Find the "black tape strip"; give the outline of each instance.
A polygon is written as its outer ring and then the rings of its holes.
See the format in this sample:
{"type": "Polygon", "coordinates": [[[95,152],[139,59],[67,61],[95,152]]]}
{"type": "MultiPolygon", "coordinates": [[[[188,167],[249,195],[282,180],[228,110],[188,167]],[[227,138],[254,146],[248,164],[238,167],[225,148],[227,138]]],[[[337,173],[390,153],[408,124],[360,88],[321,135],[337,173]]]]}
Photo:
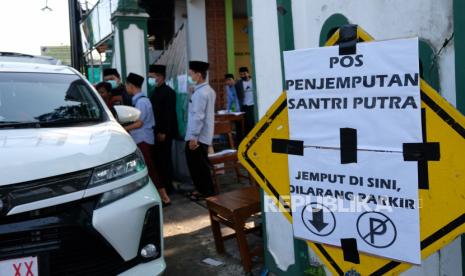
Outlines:
{"type": "Polygon", "coordinates": [[[344,25],[340,27],[339,32],[339,38],[338,42],[339,46],[339,55],[352,55],[356,54],[357,34],[357,25],[349,24],[348,25],[344,25]]]}
{"type": "Polygon", "coordinates": [[[349,238],[345,239],[341,239],[341,247],[343,252],[343,256],[345,261],[350,262],[357,264],[360,264],[359,252],[358,251],[357,244],[357,240],[354,238],[349,238]]]}
{"type": "MultiPolygon", "coordinates": [[[[425,189],[425,190],[429,189],[429,176],[428,165],[428,161],[422,160],[420,160],[417,167],[418,171],[418,188],[421,189],[425,189]]],[[[426,112],[425,108],[422,108],[421,111],[422,134],[422,140],[424,143],[427,142],[427,137],[426,116],[426,112]]]]}
{"type": "Polygon", "coordinates": [[[429,182],[428,161],[436,161],[440,160],[440,143],[435,143],[427,142],[426,112],[424,108],[422,108],[421,113],[422,133],[422,137],[423,143],[407,143],[403,144],[403,153],[405,161],[418,161],[418,189],[429,189],[429,182]]]}
{"type": "Polygon", "coordinates": [[[339,43],[339,55],[355,55],[356,53],[356,45],[357,41],[355,40],[352,41],[342,42],[339,43]]]}
{"type": "Polygon", "coordinates": [[[423,161],[418,161],[418,189],[422,189],[427,190],[429,189],[429,176],[428,165],[428,161],[427,161],[421,160],[423,161]]]}
{"type": "Polygon", "coordinates": [[[272,152],[275,153],[279,153],[292,155],[296,155],[303,156],[304,154],[304,145],[303,141],[296,140],[278,139],[272,138],[272,152]]]}
{"type": "Polygon", "coordinates": [[[357,163],[357,130],[352,128],[341,128],[340,131],[340,146],[341,160],[341,164],[357,163]]]}
{"type": "Polygon", "coordinates": [[[427,131],[426,124],[426,112],[425,108],[422,108],[421,111],[421,116],[422,132],[422,140],[423,142],[427,142],[427,134],[426,129],[427,131]]]}
{"type": "Polygon", "coordinates": [[[427,142],[425,143],[403,143],[403,151],[404,161],[440,161],[440,144],[437,142],[427,142]]]}
{"type": "Polygon", "coordinates": [[[436,142],[427,142],[426,112],[423,107],[421,111],[422,133],[422,137],[423,143],[407,143],[403,144],[403,149],[404,161],[418,161],[418,189],[429,189],[429,182],[428,161],[440,161],[440,144],[436,142]]]}

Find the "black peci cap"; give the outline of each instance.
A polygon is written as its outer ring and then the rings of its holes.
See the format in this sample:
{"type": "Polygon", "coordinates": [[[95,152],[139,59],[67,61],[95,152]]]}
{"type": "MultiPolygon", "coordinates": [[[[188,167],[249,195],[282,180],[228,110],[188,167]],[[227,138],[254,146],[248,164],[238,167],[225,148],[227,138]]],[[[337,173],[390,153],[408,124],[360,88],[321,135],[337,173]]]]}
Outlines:
{"type": "Polygon", "coordinates": [[[190,61],[189,64],[189,69],[194,70],[192,71],[202,72],[206,72],[208,70],[209,66],[209,64],[205,62],[199,61],[190,61]]]}
{"type": "Polygon", "coordinates": [[[105,88],[103,89],[107,90],[107,92],[111,92],[112,88],[111,84],[107,82],[103,81],[105,82],[101,82],[96,85],[96,89],[99,90],[101,88],[105,88]]]}
{"type": "Polygon", "coordinates": [[[132,84],[137,87],[141,88],[144,81],[144,77],[143,77],[139,75],[134,73],[131,73],[127,76],[126,80],[127,82],[132,84]]]}
{"type": "Polygon", "coordinates": [[[114,75],[118,77],[119,79],[120,77],[120,76],[117,70],[118,69],[112,68],[108,68],[103,70],[103,75],[104,77],[110,75],[114,75]]]}
{"type": "Polygon", "coordinates": [[[160,65],[156,64],[158,65],[150,65],[149,68],[149,73],[155,73],[160,74],[164,76],[166,75],[166,66],[164,65],[160,65]]]}
{"type": "Polygon", "coordinates": [[[225,79],[234,79],[234,75],[229,73],[227,74],[225,74],[225,79]]]}
{"type": "Polygon", "coordinates": [[[248,68],[246,67],[240,67],[239,70],[240,73],[245,72],[249,72],[248,68]]]}

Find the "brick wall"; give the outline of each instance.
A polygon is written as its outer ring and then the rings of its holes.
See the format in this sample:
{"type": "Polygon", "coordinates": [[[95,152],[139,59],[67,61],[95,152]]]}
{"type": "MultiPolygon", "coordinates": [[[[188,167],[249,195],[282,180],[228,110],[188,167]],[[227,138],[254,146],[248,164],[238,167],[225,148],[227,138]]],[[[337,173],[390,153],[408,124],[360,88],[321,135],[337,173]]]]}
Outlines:
{"type": "Polygon", "coordinates": [[[208,54],[208,60],[210,64],[209,77],[209,82],[212,87],[217,93],[216,102],[216,110],[224,109],[226,101],[224,87],[224,74],[227,73],[227,60],[226,37],[225,14],[225,6],[224,0],[205,0],[206,12],[206,19],[208,54]]]}

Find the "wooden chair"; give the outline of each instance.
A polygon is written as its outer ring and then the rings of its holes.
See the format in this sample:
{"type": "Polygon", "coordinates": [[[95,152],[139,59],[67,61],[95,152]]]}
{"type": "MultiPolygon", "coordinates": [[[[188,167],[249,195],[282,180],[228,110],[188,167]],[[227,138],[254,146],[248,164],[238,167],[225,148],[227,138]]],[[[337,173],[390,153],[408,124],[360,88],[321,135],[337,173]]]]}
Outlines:
{"type": "Polygon", "coordinates": [[[228,121],[235,125],[236,127],[235,132],[236,130],[236,135],[235,139],[236,143],[238,143],[244,138],[245,130],[245,112],[236,112],[232,113],[225,113],[221,114],[217,113],[215,115],[215,121],[228,121]]]}
{"type": "Polygon", "coordinates": [[[214,186],[215,192],[218,193],[220,192],[220,188],[218,178],[219,175],[230,169],[234,170],[236,174],[237,179],[238,183],[242,177],[250,180],[250,176],[246,176],[240,173],[240,164],[238,160],[237,154],[237,150],[235,148],[234,141],[232,133],[232,123],[229,121],[215,121],[214,130],[214,135],[226,135],[228,138],[229,148],[209,155],[209,160],[213,167],[212,171],[212,175],[214,186]]]}
{"type": "Polygon", "coordinates": [[[214,126],[214,135],[226,135],[228,139],[229,148],[231,149],[235,149],[235,145],[232,132],[233,132],[232,126],[232,122],[230,121],[215,121],[214,126]]]}
{"type": "Polygon", "coordinates": [[[250,251],[247,239],[246,234],[260,230],[262,226],[256,225],[250,229],[246,227],[247,220],[252,216],[260,212],[260,200],[258,187],[253,186],[239,189],[207,198],[206,201],[210,216],[213,235],[217,252],[220,253],[225,253],[224,240],[232,238],[236,238],[240,253],[242,263],[246,273],[251,272],[253,256],[263,256],[263,246],[250,251]],[[234,230],[234,233],[222,236],[221,225],[224,225],[234,230]]]}

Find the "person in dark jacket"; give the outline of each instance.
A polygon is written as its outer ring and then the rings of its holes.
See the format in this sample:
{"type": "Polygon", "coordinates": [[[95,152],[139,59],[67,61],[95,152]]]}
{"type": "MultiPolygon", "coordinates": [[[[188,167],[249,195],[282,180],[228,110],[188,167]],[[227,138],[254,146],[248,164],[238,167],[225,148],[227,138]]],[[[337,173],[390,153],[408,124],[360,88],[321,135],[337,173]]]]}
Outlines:
{"type": "Polygon", "coordinates": [[[127,92],[124,85],[122,84],[119,72],[116,69],[112,68],[108,68],[103,70],[103,80],[111,84],[112,88],[111,93],[114,96],[121,96],[123,100],[123,104],[128,106],[132,106],[132,98],[127,92]]]}
{"type": "Polygon", "coordinates": [[[176,95],[174,90],[165,84],[166,68],[164,65],[150,65],[149,70],[149,78],[153,78],[155,87],[151,99],[156,124],[155,127],[155,135],[154,160],[159,172],[160,180],[166,188],[168,192],[173,192],[174,188],[172,183],[173,179],[173,170],[171,152],[173,139],[178,136],[178,130],[176,110],[176,95]]]}
{"type": "Polygon", "coordinates": [[[253,82],[251,76],[247,67],[242,67],[239,69],[240,79],[236,82],[235,86],[238,98],[241,105],[241,111],[245,112],[245,133],[242,134],[245,136],[251,131],[255,124],[254,98],[253,82]]]}

